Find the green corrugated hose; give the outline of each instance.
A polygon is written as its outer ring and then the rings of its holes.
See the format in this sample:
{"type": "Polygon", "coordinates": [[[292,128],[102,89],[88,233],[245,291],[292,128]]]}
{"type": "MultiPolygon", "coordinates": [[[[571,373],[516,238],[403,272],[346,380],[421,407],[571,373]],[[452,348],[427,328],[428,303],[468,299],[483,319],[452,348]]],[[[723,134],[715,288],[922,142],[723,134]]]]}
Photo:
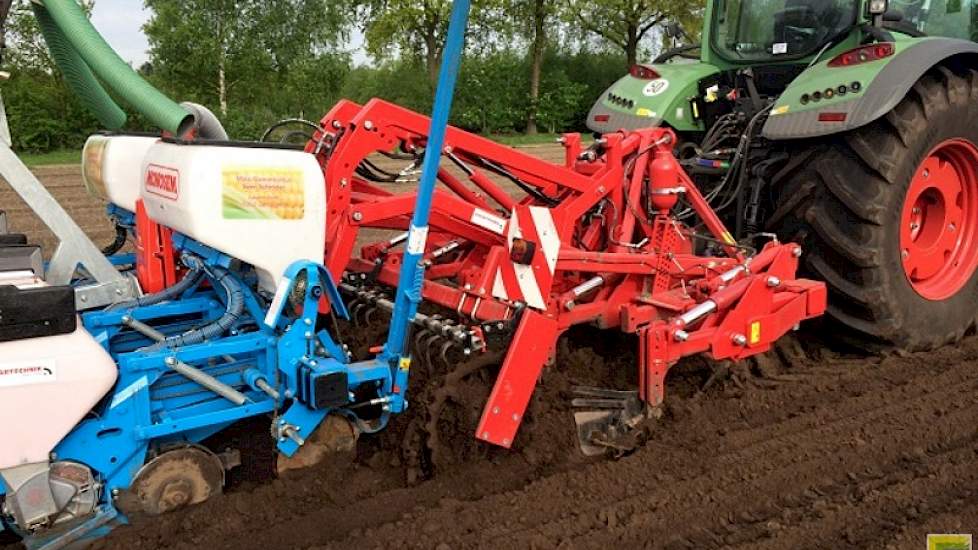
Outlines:
{"type": "Polygon", "coordinates": [[[115,130],[121,128],[125,123],[127,118],[125,113],[112,99],[97,80],[89,67],[70,44],[67,39],[51,18],[46,9],[38,4],[31,3],[40,28],[53,58],[63,74],[69,87],[94,114],[102,125],[109,129],[115,130]]]}
{"type": "Polygon", "coordinates": [[[194,120],[192,115],[148,83],[120,58],[92,25],[76,0],[43,0],[43,5],[62,35],[96,75],[122,98],[159,127],[178,136],[184,136],[193,126],[194,120]]]}

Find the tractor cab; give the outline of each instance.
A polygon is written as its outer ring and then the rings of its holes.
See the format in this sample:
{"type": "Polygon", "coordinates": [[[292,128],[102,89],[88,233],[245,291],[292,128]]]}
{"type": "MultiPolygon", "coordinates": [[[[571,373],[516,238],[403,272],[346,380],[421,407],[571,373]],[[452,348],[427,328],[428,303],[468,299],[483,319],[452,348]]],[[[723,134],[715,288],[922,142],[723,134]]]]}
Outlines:
{"type": "MultiPolygon", "coordinates": [[[[720,116],[733,111],[743,111],[748,119],[761,108],[778,99],[800,75],[825,69],[837,56],[859,47],[879,43],[910,45],[932,36],[971,41],[978,31],[978,18],[973,17],[974,2],[967,0],[894,0],[888,1],[828,0],[713,0],[707,3],[702,44],[688,45],[667,51],[650,64],[637,66],[608,89],[596,102],[588,116],[588,128],[597,133],[664,125],[687,134],[690,139],[699,139],[718,122],[720,116]],[[751,101],[733,101],[746,98],[751,101]]],[[[790,99],[796,103],[803,97],[803,92],[790,99]]],[[[863,60],[859,64],[877,60],[885,55],[863,60]]],[[[861,78],[856,91],[868,82],[861,78]]],[[[825,90],[818,90],[818,97],[825,97],[825,90]]],[[[809,100],[816,90],[807,90],[809,100]]],[[[789,103],[781,102],[775,106],[783,108],[789,103]]],[[[843,94],[850,92],[849,81],[843,94]]]]}

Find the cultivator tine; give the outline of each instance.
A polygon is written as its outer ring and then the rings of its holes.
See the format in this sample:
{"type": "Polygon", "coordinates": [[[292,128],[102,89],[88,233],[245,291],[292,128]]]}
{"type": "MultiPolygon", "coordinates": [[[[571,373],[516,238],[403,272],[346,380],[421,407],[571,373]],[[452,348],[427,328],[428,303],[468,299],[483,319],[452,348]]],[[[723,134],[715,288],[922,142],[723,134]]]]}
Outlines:
{"type": "Polygon", "coordinates": [[[428,328],[421,328],[414,333],[412,338],[413,342],[413,356],[419,360],[422,360],[422,351],[424,343],[424,339],[429,333],[428,328]]]}
{"type": "Polygon", "coordinates": [[[442,365],[446,371],[451,370],[453,362],[448,355],[452,349],[456,345],[450,340],[444,342],[441,347],[439,354],[439,358],[442,362],[442,365]]]}
{"type": "Polygon", "coordinates": [[[363,301],[359,301],[353,305],[353,307],[349,309],[351,318],[356,325],[362,325],[363,323],[360,318],[360,315],[364,308],[368,307],[368,303],[364,300],[363,301]]]}
{"type": "Polygon", "coordinates": [[[621,440],[644,419],[643,404],[636,391],[622,391],[582,386],[572,388],[572,393],[577,396],[572,401],[572,406],[576,409],[588,409],[575,412],[574,417],[577,428],[580,448],[586,456],[595,456],[603,454],[610,450],[617,452],[626,452],[631,447],[621,440]]]}
{"type": "Polygon", "coordinates": [[[430,334],[425,341],[421,349],[421,356],[431,369],[433,366],[430,353],[434,348],[437,341],[441,339],[440,334],[430,334]]]}
{"type": "Polygon", "coordinates": [[[375,316],[379,314],[379,309],[374,306],[369,308],[366,312],[364,316],[366,326],[372,326],[373,321],[375,316]]]}

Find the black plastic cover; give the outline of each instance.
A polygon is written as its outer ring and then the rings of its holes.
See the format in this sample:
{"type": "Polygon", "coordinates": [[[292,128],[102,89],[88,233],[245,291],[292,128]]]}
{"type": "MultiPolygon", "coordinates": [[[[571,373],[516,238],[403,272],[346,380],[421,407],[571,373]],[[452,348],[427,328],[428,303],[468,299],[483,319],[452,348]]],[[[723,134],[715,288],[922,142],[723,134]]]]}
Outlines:
{"type": "Polygon", "coordinates": [[[77,322],[74,290],[67,286],[59,286],[25,289],[10,285],[0,286],[0,342],[37,337],[58,335],[71,333],[76,330],[77,322]]]}
{"type": "Polygon", "coordinates": [[[314,379],[314,399],[313,408],[319,410],[330,408],[336,408],[344,406],[349,403],[349,396],[348,377],[346,372],[336,372],[318,376],[314,379]]]}

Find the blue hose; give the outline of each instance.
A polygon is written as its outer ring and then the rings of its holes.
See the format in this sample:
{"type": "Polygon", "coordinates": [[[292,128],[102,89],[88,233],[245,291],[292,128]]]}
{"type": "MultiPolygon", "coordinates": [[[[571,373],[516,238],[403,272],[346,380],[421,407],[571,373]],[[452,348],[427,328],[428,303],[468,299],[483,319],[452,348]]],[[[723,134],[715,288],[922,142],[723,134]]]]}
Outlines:
{"type": "Polygon", "coordinates": [[[166,348],[172,349],[197,344],[220,337],[237,323],[244,310],[244,292],[241,284],[226,268],[213,266],[209,268],[203,268],[202,271],[207,271],[212,284],[219,284],[224,289],[226,297],[226,306],[224,314],[215,321],[200,328],[191,330],[183,334],[169,337],[164,341],[145,348],[148,351],[156,351],[166,348]]]}
{"type": "Polygon", "coordinates": [[[159,292],[147,295],[131,300],[110,305],[105,311],[111,311],[153,305],[177,298],[186,291],[199,283],[203,275],[203,271],[198,268],[188,273],[183,279],[174,285],[159,292]]]}

